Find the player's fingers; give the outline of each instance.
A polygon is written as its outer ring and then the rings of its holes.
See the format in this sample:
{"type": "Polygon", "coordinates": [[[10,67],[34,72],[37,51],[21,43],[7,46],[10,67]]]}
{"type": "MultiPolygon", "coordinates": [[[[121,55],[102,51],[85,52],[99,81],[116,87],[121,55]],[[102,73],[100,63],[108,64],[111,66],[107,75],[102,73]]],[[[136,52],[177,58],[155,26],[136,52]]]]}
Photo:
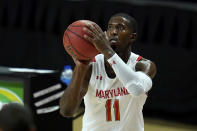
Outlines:
{"type": "Polygon", "coordinates": [[[102,29],[96,24],[94,24],[94,26],[99,35],[100,38],[103,39],[101,38],[106,38],[106,36],[102,29]]]}
{"type": "Polygon", "coordinates": [[[85,32],[93,37],[96,37],[95,33],[94,33],[89,29],[85,27],[83,29],[85,32]]]}
{"type": "Polygon", "coordinates": [[[102,36],[103,32],[100,28],[99,30],[100,26],[99,28],[98,25],[94,23],[90,24],[88,24],[89,27],[92,31],[93,32],[95,33],[95,37],[97,37],[98,35],[98,37],[102,36]]]}
{"type": "Polygon", "coordinates": [[[91,26],[93,25],[88,23],[87,26],[87,28],[93,32],[95,34],[97,34],[97,32],[94,27],[95,26],[91,26]]]}
{"type": "Polygon", "coordinates": [[[98,33],[103,33],[102,29],[96,24],[94,23],[93,25],[98,33]]]}
{"type": "Polygon", "coordinates": [[[96,24],[88,24],[88,28],[90,28],[92,32],[96,33],[95,34],[94,38],[99,38],[99,39],[103,37],[104,35],[104,34],[101,28],[96,24]]]}
{"type": "Polygon", "coordinates": [[[104,32],[105,37],[108,41],[109,39],[107,35],[107,33],[108,32],[104,31],[104,32]]]}
{"type": "Polygon", "coordinates": [[[83,37],[87,40],[91,42],[92,43],[93,43],[93,39],[92,38],[85,34],[83,37]]]}
{"type": "Polygon", "coordinates": [[[97,29],[96,24],[93,24],[92,26],[97,34],[100,34],[100,31],[97,29]]]}

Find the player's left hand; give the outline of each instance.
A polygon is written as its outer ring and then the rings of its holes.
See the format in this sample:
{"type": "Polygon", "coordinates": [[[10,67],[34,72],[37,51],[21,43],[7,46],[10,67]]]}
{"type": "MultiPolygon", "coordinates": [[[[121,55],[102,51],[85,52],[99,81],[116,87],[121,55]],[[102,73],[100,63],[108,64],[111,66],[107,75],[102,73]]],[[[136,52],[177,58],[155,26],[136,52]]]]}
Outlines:
{"type": "Polygon", "coordinates": [[[97,24],[88,24],[88,27],[84,27],[83,30],[88,34],[86,35],[85,33],[84,38],[87,40],[91,42],[100,53],[105,54],[103,55],[107,58],[109,58],[115,53],[111,47],[109,42],[107,38],[105,33],[102,30],[97,24]]]}

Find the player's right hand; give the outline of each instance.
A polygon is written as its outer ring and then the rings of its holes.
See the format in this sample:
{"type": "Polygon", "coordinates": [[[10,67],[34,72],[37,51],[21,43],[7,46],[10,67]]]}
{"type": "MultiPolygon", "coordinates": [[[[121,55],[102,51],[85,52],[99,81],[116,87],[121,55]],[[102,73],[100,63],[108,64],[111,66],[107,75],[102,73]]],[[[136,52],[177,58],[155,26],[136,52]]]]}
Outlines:
{"type": "Polygon", "coordinates": [[[91,60],[89,61],[80,61],[77,59],[73,57],[72,58],[76,66],[84,68],[87,67],[89,67],[89,62],[90,64],[91,60]]]}

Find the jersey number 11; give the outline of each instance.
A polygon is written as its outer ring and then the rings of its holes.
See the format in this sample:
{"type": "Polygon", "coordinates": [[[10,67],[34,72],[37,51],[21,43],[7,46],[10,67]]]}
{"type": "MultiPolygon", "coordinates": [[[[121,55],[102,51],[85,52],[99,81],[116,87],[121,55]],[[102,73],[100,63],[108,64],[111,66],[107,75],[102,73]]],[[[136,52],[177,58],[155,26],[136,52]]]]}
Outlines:
{"type": "MultiPolygon", "coordinates": [[[[111,109],[112,103],[112,99],[108,99],[106,102],[106,106],[105,104],[106,110],[106,121],[111,121],[112,120],[111,115],[111,109]]],[[[114,111],[115,121],[119,121],[120,120],[119,105],[119,100],[117,99],[115,99],[113,105],[114,111]]]]}

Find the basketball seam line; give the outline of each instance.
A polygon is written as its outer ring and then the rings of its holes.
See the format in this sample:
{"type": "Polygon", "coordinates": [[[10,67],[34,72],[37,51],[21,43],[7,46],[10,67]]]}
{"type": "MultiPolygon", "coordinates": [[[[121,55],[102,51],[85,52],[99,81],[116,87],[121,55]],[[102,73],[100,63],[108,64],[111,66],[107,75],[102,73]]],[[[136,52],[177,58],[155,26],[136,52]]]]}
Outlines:
{"type": "Polygon", "coordinates": [[[77,51],[79,50],[75,49],[70,39],[68,34],[65,32],[70,44],[71,44],[72,48],[76,51],[76,53],[86,58],[90,58],[86,56],[85,56],[79,52],[77,51]]]}
{"type": "Polygon", "coordinates": [[[85,41],[90,45],[94,47],[95,48],[90,42],[82,37],[76,33],[74,32],[69,29],[67,30],[76,35],[85,41]]]}

